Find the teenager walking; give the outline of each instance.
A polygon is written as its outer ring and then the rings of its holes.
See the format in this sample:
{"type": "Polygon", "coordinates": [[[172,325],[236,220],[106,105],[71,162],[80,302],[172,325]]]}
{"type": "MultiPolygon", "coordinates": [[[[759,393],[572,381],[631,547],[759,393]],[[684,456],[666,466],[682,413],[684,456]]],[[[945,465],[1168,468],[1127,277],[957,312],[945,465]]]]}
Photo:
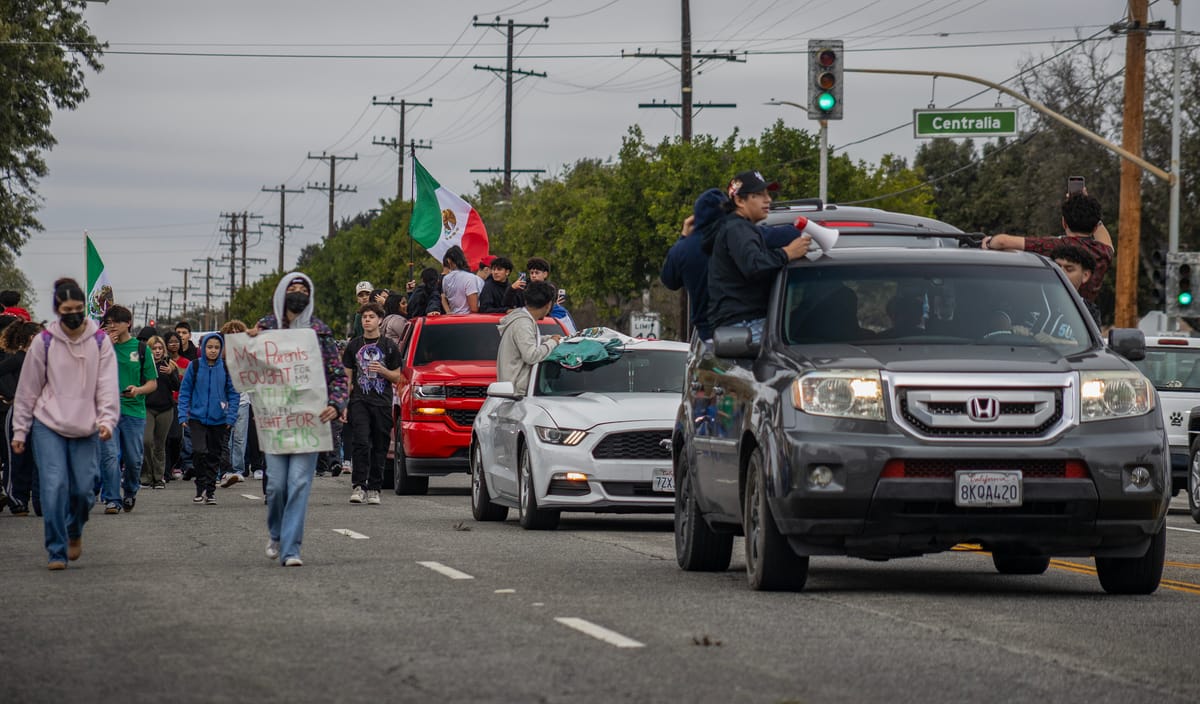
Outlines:
{"type": "Polygon", "coordinates": [[[192,503],[216,504],[215,492],[217,475],[223,453],[228,453],[230,433],[237,419],[239,394],[234,387],[223,356],[224,340],[220,334],[212,333],[201,339],[201,356],[189,366],[181,383],[178,409],[181,424],[191,431],[194,455],[196,493],[192,503]]]}
{"type": "Polygon", "coordinates": [[[152,393],[146,396],[146,424],[143,438],[144,454],[141,483],[154,489],[164,489],[167,471],[166,460],[167,439],[175,420],[175,398],[179,389],[181,377],[178,367],[168,356],[165,340],[154,334],[146,342],[158,372],[158,386],[152,393]]]}
{"type": "Polygon", "coordinates": [[[352,441],[352,486],[351,503],[380,504],[384,470],[392,425],[393,384],[404,379],[401,371],[402,357],[398,346],[381,332],[384,310],[377,302],[361,306],[359,313],[364,334],[348,342],[342,360],[351,383],[349,401],[343,420],[348,424],[352,441]]]}

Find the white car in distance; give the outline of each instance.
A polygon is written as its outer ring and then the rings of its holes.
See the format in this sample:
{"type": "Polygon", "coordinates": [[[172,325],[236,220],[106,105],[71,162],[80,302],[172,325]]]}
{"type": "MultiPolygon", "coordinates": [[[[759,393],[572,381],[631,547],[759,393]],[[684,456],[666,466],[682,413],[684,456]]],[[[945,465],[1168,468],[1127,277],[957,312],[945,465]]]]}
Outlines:
{"type": "Polygon", "coordinates": [[[503,521],[512,507],[518,509],[520,525],[527,529],[556,529],[562,511],[609,513],[672,512],[674,507],[674,482],[670,442],[684,382],[688,344],[673,341],[639,340],[627,343],[618,359],[585,364],[573,370],[553,361],[541,362],[531,373],[529,395],[517,396],[508,381],[491,384],[487,400],[475,419],[470,450],[472,515],[479,521],[503,521]]]}

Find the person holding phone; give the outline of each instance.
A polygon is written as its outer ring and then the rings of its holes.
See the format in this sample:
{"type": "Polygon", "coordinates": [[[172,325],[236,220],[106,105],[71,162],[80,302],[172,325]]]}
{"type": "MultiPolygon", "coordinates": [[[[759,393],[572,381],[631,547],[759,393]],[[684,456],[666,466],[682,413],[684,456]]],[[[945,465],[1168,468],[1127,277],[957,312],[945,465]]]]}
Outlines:
{"type": "Polygon", "coordinates": [[[174,423],[175,405],[175,396],[179,390],[180,374],[179,368],[169,357],[166,343],[162,337],[153,335],[146,342],[158,374],[156,389],[145,397],[146,421],[143,437],[144,459],[141,472],[141,484],[156,489],[165,489],[166,453],[167,438],[174,423]]]}
{"type": "Polygon", "coordinates": [[[105,513],[110,515],[134,511],[143,463],[146,410],[145,397],[157,389],[157,368],[144,343],[131,336],[132,312],[124,306],[112,305],[105,314],[104,327],[112,343],[117,361],[121,406],[119,420],[111,438],[101,444],[102,489],[101,498],[106,504],[105,513]]]}

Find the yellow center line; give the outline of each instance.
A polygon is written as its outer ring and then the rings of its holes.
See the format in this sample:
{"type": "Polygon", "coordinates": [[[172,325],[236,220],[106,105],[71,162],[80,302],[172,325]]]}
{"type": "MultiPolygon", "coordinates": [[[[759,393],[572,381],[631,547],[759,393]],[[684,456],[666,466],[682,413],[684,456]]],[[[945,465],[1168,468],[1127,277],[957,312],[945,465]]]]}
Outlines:
{"type": "Polygon", "coordinates": [[[1200,564],[1194,563],[1177,562],[1173,561],[1164,562],[1165,566],[1184,568],[1191,569],[1200,569],[1200,564]]]}
{"type": "MultiPolygon", "coordinates": [[[[1050,566],[1060,570],[1090,576],[1096,576],[1096,570],[1093,565],[1060,559],[1051,559],[1050,566]]],[[[1184,581],[1163,578],[1159,583],[1162,588],[1195,595],[1200,595],[1200,584],[1184,581]]],[[[966,552],[973,552],[983,555],[990,555],[988,551],[983,551],[980,545],[974,544],[960,544],[951,549],[955,551],[966,552]]],[[[1164,566],[1194,569],[1200,569],[1200,564],[1166,561],[1164,566]]]]}

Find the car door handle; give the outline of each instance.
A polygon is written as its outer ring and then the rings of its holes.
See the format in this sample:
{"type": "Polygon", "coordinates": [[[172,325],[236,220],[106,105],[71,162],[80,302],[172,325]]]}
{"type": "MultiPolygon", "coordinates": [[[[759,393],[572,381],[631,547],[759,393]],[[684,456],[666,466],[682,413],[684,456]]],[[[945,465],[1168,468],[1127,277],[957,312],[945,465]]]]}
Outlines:
{"type": "Polygon", "coordinates": [[[713,386],[712,391],[713,395],[722,395],[725,393],[725,389],[720,386],[713,386]]]}
{"type": "Polygon", "coordinates": [[[696,392],[702,390],[703,386],[702,382],[696,381],[692,381],[690,384],[691,391],[696,392]]]}

